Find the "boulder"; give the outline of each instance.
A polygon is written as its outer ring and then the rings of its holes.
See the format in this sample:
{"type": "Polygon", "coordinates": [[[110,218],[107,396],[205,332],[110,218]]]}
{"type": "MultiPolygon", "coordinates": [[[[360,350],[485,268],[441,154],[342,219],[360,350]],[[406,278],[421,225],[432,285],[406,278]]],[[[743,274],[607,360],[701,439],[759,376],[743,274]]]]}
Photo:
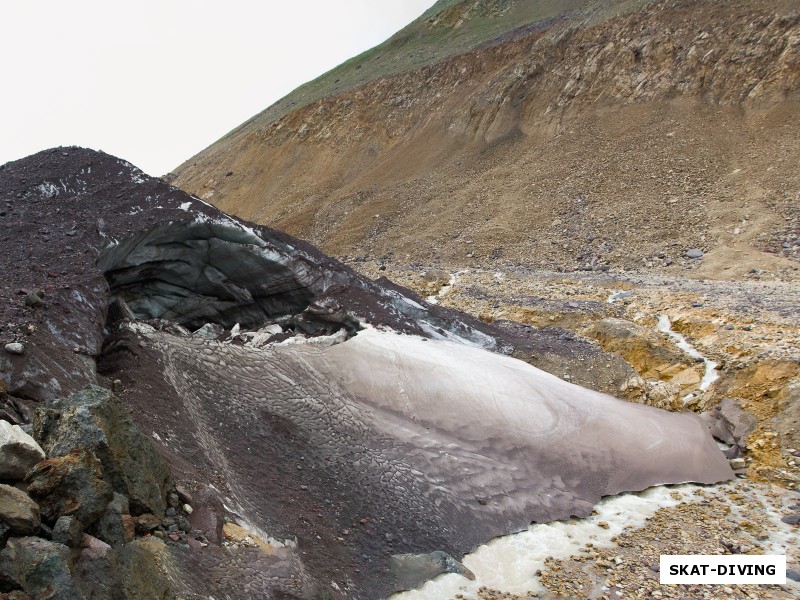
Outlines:
{"type": "Polygon", "coordinates": [[[723,398],[716,406],[700,415],[708,426],[712,435],[723,442],[743,448],[747,446],[747,439],[759,424],[756,416],[742,409],[739,400],[734,398],[723,398]]]}
{"type": "Polygon", "coordinates": [[[20,490],[8,485],[0,484],[0,521],[8,526],[11,533],[24,536],[36,533],[40,526],[40,510],[38,505],[26,494],[20,490]]]}
{"type": "Polygon", "coordinates": [[[40,308],[46,305],[44,298],[45,293],[42,289],[38,289],[28,293],[25,298],[24,301],[25,306],[32,308],[40,308]]]}
{"type": "Polygon", "coordinates": [[[103,481],[100,467],[94,454],[85,449],[78,449],[71,453],[42,461],[31,470],[26,478],[29,495],[39,503],[43,520],[48,523],[55,523],[59,517],[66,515],[74,517],[86,527],[94,523],[105,511],[108,504],[113,499],[113,491],[110,485],[103,481]]]}
{"type": "Polygon", "coordinates": [[[57,520],[53,528],[52,541],[74,548],[79,546],[83,535],[81,523],[76,519],[70,516],[60,516],[57,520]]]}
{"type": "Polygon", "coordinates": [[[108,505],[106,510],[102,516],[96,521],[90,529],[90,533],[94,536],[112,546],[119,546],[129,541],[127,530],[131,527],[132,521],[126,523],[125,516],[129,514],[128,501],[125,497],[119,494],[115,493],[114,498],[108,505]]]}
{"type": "Polygon", "coordinates": [[[85,600],[73,577],[70,568],[70,551],[66,546],[36,537],[11,538],[0,554],[0,572],[34,598],[60,600],[85,600]]]}
{"type": "Polygon", "coordinates": [[[96,455],[102,464],[104,477],[115,491],[128,497],[131,511],[135,514],[150,512],[163,515],[166,506],[165,495],[170,482],[167,465],[151,442],[138,428],[128,415],[122,403],[110,390],[96,386],[90,386],[67,398],[48,403],[46,408],[38,409],[34,418],[34,436],[50,456],[58,456],[66,454],[76,447],[88,449],[96,455]]]}
{"type": "Polygon", "coordinates": [[[80,541],[81,557],[91,559],[102,558],[111,550],[111,546],[105,542],[93,536],[84,533],[82,536],[80,541]]]}
{"type": "Polygon", "coordinates": [[[23,344],[16,342],[12,342],[14,343],[9,343],[4,346],[5,349],[8,353],[16,355],[21,355],[25,353],[25,348],[23,344]]]}
{"type": "Polygon", "coordinates": [[[36,441],[19,427],[4,420],[0,420],[0,479],[9,480],[21,480],[34,465],[45,458],[45,453],[36,441]]]}
{"type": "Polygon", "coordinates": [[[144,514],[135,518],[135,530],[139,533],[144,535],[158,528],[162,525],[161,519],[151,514],[144,514]]]}
{"type": "Polygon", "coordinates": [[[800,513],[794,513],[785,516],[781,518],[782,522],[792,525],[796,525],[800,524],[800,513]]]}
{"type": "Polygon", "coordinates": [[[396,580],[399,589],[408,590],[414,589],[426,581],[444,573],[452,573],[459,574],[471,580],[475,580],[475,575],[461,563],[443,551],[435,551],[428,554],[403,554],[393,555],[390,559],[390,569],[396,580]]]}
{"type": "Polygon", "coordinates": [[[223,532],[225,511],[224,507],[217,494],[209,487],[203,487],[194,494],[194,509],[189,515],[189,521],[192,528],[200,532],[212,543],[221,543],[224,538],[223,532]]]}
{"type": "MultiPolygon", "coordinates": [[[[164,576],[160,566],[160,556],[166,552],[164,543],[153,537],[147,537],[116,548],[106,548],[101,553],[87,548],[83,550],[75,566],[75,571],[86,597],[108,600],[161,600],[174,597],[168,578],[164,576]]],[[[103,543],[96,539],[94,545],[103,543]]]]}

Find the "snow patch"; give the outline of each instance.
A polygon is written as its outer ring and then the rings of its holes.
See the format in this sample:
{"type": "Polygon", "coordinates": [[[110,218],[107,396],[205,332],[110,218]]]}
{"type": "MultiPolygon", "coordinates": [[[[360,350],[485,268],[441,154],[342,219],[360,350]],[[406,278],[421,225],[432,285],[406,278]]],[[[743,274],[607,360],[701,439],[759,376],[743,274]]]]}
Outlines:
{"type": "Polygon", "coordinates": [[[44,182],[37,187],[38,191],[39,189],[40,194],[48,198],[51,198],[58,195],[59,191],[57,186],[50,182],[44,182]]]}

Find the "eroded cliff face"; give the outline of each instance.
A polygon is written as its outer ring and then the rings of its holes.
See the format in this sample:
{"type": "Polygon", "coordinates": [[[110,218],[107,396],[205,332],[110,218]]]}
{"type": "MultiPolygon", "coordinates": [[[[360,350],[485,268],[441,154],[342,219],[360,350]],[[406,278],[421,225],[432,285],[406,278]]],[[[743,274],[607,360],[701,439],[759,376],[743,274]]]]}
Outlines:
{"type": "MultiPolygon", "coordinates": [[[[114,388],[138,425],[164,456],[177,486],[164,497],[168,479],[162,471],[130,475],[132,459],[104,442],[112,433],[96,433],[98,466],[85,451],[35,468],[32,496],[41,500],[54,472],[78,468],[94,492],[90,515],[94,523],[117,487],[129,496],[139,533],[159,530],[165,543],[149,551],[170,579],[163,582],[189,593],[223,593],[230,597],[382,597],[416,576],[392,569],[392,555],[422,555],[421,563],[466,573],[455,560],[483,541],[536,521],[588,514],[601,496],[667,482],[718,482],[733,474],[700,418],[625,402],[566,382],[506,355],[540,356],[557,368],[559,356],[604,356],[574,339],[504,330],[434,304],[384,279],[369,280],[296,238],[236,219],[112,156],[77,148],[60,148],[4,165],[0,173],[0,200],[6,204],[2,234],[7,253],[0,281],[0,334],[5,345],[0,361],[4,415],[23,424],[44,400],[48,409],[37,413],[35,432],[48,452],[67,451],[83,430],[66,426],[92,413],[104,432],[123,408],[97,409],[94,397],[112,397],[108,389],[90,388],[88,404],[62,402],[71,392],[93,384],[114,388]],[[234,551],[220,544],[225,519],[248,532],[234,551]],[[125,464],[125,475],[110,466],[112,457],[125,464]],[[171,519],[178,530],[160,530],[171,519]]],[[[14,541],[3,558],[18,566],[17,551],[41,543],[14,541]]],[[[66,575],[73,567],[68,549],[50,545],[66,575]]],[[[13,566],[12,580],[27,590],[28,578],[13,566]]],[[[49,506],[46,517],[53,521],[58,510],[49,506]]]]}
{"type": "MultiPolygon", "coordinates": [[[[797,93],[800,82],[800,5],[796,2],[684,2],[612,3],[603,11],[569,10],[492,39],[477,49],[400,73],[377,76],[350,89],[329,89],[325,97],[289,108],[281,104],[259,115],[177,169],[174,183],[231,212],[299,234],[337,256],[382,256],[394,262],[430,261],[462,265],[509,261],[541,267],[578,268],[655,268],[674,271],[697,266],[682,257],[687,248],[713,249],[734,245],[747,263],[763,250],[796,258],[797,248],[782,243],[798,233],[797,194],[797,93]]],[[[770,268],[791,270],[790,264],[770,256],[770,268]]],[[[729,277],[747,272],[727,264],[729,277]]]]}

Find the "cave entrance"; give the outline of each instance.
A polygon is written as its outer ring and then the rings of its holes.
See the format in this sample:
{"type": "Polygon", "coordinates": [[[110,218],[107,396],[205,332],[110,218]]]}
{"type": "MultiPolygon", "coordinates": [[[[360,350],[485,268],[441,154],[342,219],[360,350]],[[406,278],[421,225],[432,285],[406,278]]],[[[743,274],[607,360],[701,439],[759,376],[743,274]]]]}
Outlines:
{"type": "Polygon", "coordinates": [[[167,223],[135,235],[111,246],[101,253],[97,263],[109,283],[111,301],[122,300],[137,319],[167,319],[193,330],[207,323],[217,323],[229,329],[237,323],[246,328],[257,328],[276,319],[303,312],[321,290],[323,276],[318,269],[296,253],[291,246],[279,240],[265,240],[253,231],[234,222],[208,221],[167,223]]]}

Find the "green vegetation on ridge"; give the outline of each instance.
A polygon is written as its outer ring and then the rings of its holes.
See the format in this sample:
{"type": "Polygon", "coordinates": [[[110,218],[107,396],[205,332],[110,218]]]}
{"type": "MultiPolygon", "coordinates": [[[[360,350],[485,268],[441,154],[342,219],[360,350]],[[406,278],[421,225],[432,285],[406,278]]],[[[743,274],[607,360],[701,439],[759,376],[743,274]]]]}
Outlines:
{"type": "Polygon", "coordinates": [[[593,15],[624,11],[646,4],[649,0],[440,0],[416,20],[381,44],[352,58],[310,82],[303,85],[226,135],[225,139],[255,124],[263,126],[291,112],[322,98],[335,95],[377,79],[432,64],[490,43],[497,38],[519,29],[571,15],[582,15],[589,19],[593,15]]]}

